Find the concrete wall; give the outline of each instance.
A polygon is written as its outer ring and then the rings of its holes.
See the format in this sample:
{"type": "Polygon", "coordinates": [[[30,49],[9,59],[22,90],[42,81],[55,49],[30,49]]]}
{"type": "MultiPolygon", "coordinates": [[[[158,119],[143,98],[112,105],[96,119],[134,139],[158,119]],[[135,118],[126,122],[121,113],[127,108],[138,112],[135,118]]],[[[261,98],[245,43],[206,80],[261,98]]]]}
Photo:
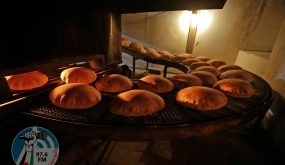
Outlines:
{"type": "Polygon", "coordinates": [[[285,20],[284,20],[277,38],[271,53],[269,53],[254,51],[240,51],[237,58],[236,63],[236,64],[241,66],[245,69],[250,71],[258,75],[263,78],[268,82],[270,83],[273,89],[277,91],[284,97],[285,97],[285,20]]]}
{"type": "MultiPolygon", "coordinates": [[[[271,84],[273,88],[281,93],[285,97],[285,87],[284,83],[285,77],[285,61],[284,40],[285,0],[227,0],[223,9],[212,10],[208,10],[212,18],[212,22],[208,28],[203,32],[199,32],[199,24],[194,48],[193,55],[204,55],[213,58],[219,58],[231,64],[238,64],[264,78],[271,84]]],[[[139,15],[142,22],[138,21],[131,24],[126,24],[135,15],[123,15],[122,20],[122,33],[149,43],[155,47],[167,50],[173,53],[185,52],[187,39],[188,34],[181,31],[178,25],[177,21],[182,11],[166,12],[150,13],[149,19],[142,19],[145,15],[139,15]]]]}
{"type": "Polygon", "coordinates": [[[234,63],[238,52],[243,42],[243,34],[249,21],[248,17],[244,16],[248,6],[251,0],[242,0],[244,1],[236,0],[228,0],[222,10],[215,10],[209,11],[212,16],[213,20],[211,26],[207,30],[202,33],[197,35],[196,39],[196,43],[194,49],[194,55],[205,55],[214,58],[219,58],[224,60],[228,63],[234,63]]]}
{"type": "Polygon", "coordinates": [[[250,7],[256,9],[251,11],[250,18],[250,22],[248,26],[247,25],[246,33],[244,37],[246,40],[242,49],[244,50],[263,51],[271,52],[275,43],[276,40],[283,20],[285,16],[285,1],[283,0],[259,0],[255,1],[251,1],[250,7]]]}
{"type": "Polygon", "coordinates": [[[126,14],[122,16],[122,34],[135,38],[139,39],[144,42],[148,43],[159,49],[167,50],[173,53],[178,53],[185,52],[186,48],[187,37],[188,33],[181,31],[178,24],[179,17],[182,11],[171,11],[167,12],[162,12],[148,13],[148,18],[146,19],[146,13],[132,14],[126,14]]]}
{"type": "Polygon", "coordinates": [[[137,13],[135,14],[123,14],[121,18],[122,18],[121,22],[122,26],[122,34],[129,36],[130,36],[139,40],[144,41],[145,41],[146,32],[145,29],[147,24],[146,21],[146,13],[137,13]]]}
{"type": "Polygon", "coordinates": [[[210,11],[213,18],[213,22],[208,30],[196,36],[196,46],[194,49],[194,54],[199,55],[204,55],[223,59],[229,63],[234,63],[238,54],[239,50],[261,51],[270,52],[272,49],[280,29],[282,21],[285,17],[285,1],[281,0],[228,0],[222,10],[216,10],[210,11]]]}

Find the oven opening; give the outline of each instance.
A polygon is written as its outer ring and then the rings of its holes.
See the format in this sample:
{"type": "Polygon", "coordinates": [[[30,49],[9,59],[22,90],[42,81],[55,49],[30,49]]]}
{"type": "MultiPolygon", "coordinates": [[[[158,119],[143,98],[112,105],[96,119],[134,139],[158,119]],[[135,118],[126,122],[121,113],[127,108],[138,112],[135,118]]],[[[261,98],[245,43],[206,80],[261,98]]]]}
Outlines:
{"type": "Polygon", "coordinates": [[[63,2],[39,4],[36,8],[32,2],[23,3],[18,7],[13,6],[14,15],[6,13],[3,25],[7,30],[3,31],[8,51],[0,62],[0,127],[2,137],[0,143],[5,151],[3,155],[4,162],[20,164],[36,164],[40,162],[48,162],[52,164],[202,164],[210,162],[216,164],[247,164],[254,162],[261,164],[269,164],[282,161],[285,152],[284,129],[284,68],[285,4],[282,0],[271,1],[267,0],[240,2],[236,0],[166,1],[135,1],[127,0],[119,1],[107,0],[101,3],[93,2],[63,2]]]}

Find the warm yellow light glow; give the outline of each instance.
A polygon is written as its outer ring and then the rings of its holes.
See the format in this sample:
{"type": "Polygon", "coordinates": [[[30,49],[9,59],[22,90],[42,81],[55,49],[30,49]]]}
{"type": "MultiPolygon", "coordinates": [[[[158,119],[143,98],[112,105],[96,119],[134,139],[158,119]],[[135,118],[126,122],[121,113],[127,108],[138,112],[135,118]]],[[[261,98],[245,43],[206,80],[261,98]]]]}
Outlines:
{"type": "Polygon", "coordinates": [[[179,26],[182,32],[187,33],[188,33],[190,24],[191,16],[191,11],[183,11],[180,16],[179,19],[179,26]]]}
{"type": "Polygon", "coordinates": [[[190,26],[194,27],[195,26],[199,23],[199,17],[197,13],[192,13],[191,17],[190,26]]]}
{"type": "Polygon", "coordinates": [[[182,12],[179,18],[179,26],[182,32],[187,33],[188,33],[190,24],[191,22],[191,26],[196,26],[197,24],[197,33],[201,33],[205,31],[210,25],[212,21],[212,16],[208,11],[202,10],[203,11],[198,11],[198,14],[192,14],[192,12],[190,11],[186,11],[182,12]]]}
{"type": "Polygon", "coordinates": [[[203,11],[199,11],[198,14],[198,24],[197,33],[201,33],[203,32],[211,25],[212,21],[212,17],[211,13],[207,12],[209,11],[201,10],[203,11]]]}

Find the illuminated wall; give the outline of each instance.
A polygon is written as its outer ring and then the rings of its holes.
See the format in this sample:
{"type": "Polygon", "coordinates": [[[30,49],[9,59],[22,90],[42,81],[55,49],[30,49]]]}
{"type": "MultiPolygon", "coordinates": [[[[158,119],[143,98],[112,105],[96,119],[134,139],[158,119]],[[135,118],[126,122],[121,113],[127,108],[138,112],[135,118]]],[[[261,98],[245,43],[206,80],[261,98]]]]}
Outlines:
{"type": "MultiPolygon", "coordinates": [[[[198,29],[192,54],[196,56],[201,55],[222,59],[228,63],[240,65],[246,69],[255,73],[267,80],[275,90],[279,91],[285,97],[285,77],[284,73],[285,63],[284,40],[285,0],[227,0],[223,9],[209,10],[200,13],[198,20],[198,29]]],[[[185,11],[178,11],[174,12],[161,12],[150,14],[147,23],[144,18],[134,24],[125,25],[124,23],[130,21],[131,18],[127,16],[122,16],[122,33],[128,35],[174,53],[186,51],[187,34],[187,25],[189,28],[189,18],[191,18],[191,14],[185,14],[185,11]]]]}
{"type": "Polygon", "coordinates": [[[266,80],[268,82],[269,82],[273,89],[279,92],[284,98],[285,96],[285,20],[284,20],[277,38],[272,50],[272,52],[250,51],[240,51],[237,58],[236,63],[236,64],[241,66],[245,69],[250,71],[260,76],[266,80]]]}
{"type": "Polygon", "coordinates": [[[173,53],[178,53],[185,52],[187,39],[188,31],[182,31],[179,24],[179,18],[182,12],[183,11],[173,11],[171,12],[162,12],[148,13],[147,18],[145,13],[135,14],[127,14],[122,16],[122,32],[123,34],[140,40],[148,43],[155,46],[155,47],[169,51],[173,53]]]}

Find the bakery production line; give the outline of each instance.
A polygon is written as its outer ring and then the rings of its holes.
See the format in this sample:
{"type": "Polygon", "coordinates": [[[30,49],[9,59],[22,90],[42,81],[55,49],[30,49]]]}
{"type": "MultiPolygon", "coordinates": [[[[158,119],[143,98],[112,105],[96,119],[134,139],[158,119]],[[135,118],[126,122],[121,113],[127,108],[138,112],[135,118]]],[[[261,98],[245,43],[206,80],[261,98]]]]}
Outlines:
{"type": "MultiPolygon", "coordinates": [[[[240,152],[250,153],[251,149],[243,143],[246,135],[256,138],[256,132],[266,120],[274,99],[274,93],[269,83],[258,75],[240,66],[228,63],[222,59],[205,56],[195,56],[189,52],[173,53],[166,50],[142,44],[121,34],[121,15],[127,13],[162,11],[213,9],[222,9],[227,0],[199,1],[182,1],[178,3],[173,1],[167,3],[147,1],[141,2],[108,0],[98,6],[94,2],[70,3],[67,8],[64,4],[46,4],[55,11],[51,14],[45,9],[40,10],[28,7],[31,11],[38,11],[38,17],[28,12],[19,17],[27,17],[25,26],[17,32],[16,37],[24,38],[25,44],[15,45],[23,48],[22,56],[12,54],[0,67],[0,129],[2,133],[0,140],[0,145],[5,151],[3,155],[5,164],[36,164],[42,161],[52,164],[124,164],[128,161],[132,164],[181,164],[198,164],[203,157],[195,156],[191,157],[197,151],[205,156],[206,163],[212,159],[214,163],[237,164],[254,161],[259,157],[259,152],[248,155],[245,160],[232,156],[240,152]],[[242,147],[239,151],[235,150],[224,155],[224,159],[219,160],[213,159],[210,153],[216,152],[221,153],[226,151],[225,146],[220,147],[210,147],[221,144],[231,138],[234,148],[242,147]],[[146,66],[142,69],[138,69],[137,61],[143,61],[146,66]],[[123,62],[122,54],[126,55],[130,61],[123,62]],[[204,146],[205,151],[199,151],[198,146],[204,146]],[[122,153],[130,153],[130,157],[124,157],[122,153]],[[35,49],[27,45],[35,45],[35,49]],[[20,58],[16,63],[14,58],[20,58]],[[27,34],[31,36],[25,38],[27,34]]],[[[270,162],[272,157],[270,156],[256,162],[265,163],[270,162]]],[[[271,148],[264,144],[266,149],[271,148]]]]}
{"type": "MultiPolygon", "coordinates": [[[[161,75],[139,75],[133,78],[131,73],[131,69],[125,66],[111,67],[101,70],[91,69],[89,62],[81,65],[63,67],[57,70],[57,77],[48,75],[38,71],[12,75],[6,78],[8,86],[14,92],[10,102],[16,101],[10,105],[1,104],[2,107],[13,110],[21,115],[15,118],[22,125],[39,125],[56,133],[59,137],[63,136],[74,137],[76,142],[84,145],[97,146],[105,145],[106,148],[111,147],[105,141],[147,141],[182,140],[195,137],[203,137],[215,133],[234,128],[251,122],[249,129],[255,129],[261,121],[272,102],[272,95],[270,85],[260,77],[239,67],[225,64],[216,68],[212,66],[220,74],[216,75],[210,71],[200,71],[204,66],[199,67],[192,64],[203,63],[194,61],[200,58],[190,57],[194,62],[189,65],[189,58],[178,64],[190,69],[190,73],[184,73],[169,77],[161,75]],[[21,96],[27,96],[22,100],[16,100],[21,96]],[[229,87],[237,90],[228,91],[229,87]],[[27,108],[18,108],[24,105],[27,108]],[[98,141],[92,143],[94,139],[98,141]]],[[[87,148],[82,156],[87,162],[92,161],[94,148],[87,148]]],[[[12,115],[12,111],[4,116],[12,115]]]]}

